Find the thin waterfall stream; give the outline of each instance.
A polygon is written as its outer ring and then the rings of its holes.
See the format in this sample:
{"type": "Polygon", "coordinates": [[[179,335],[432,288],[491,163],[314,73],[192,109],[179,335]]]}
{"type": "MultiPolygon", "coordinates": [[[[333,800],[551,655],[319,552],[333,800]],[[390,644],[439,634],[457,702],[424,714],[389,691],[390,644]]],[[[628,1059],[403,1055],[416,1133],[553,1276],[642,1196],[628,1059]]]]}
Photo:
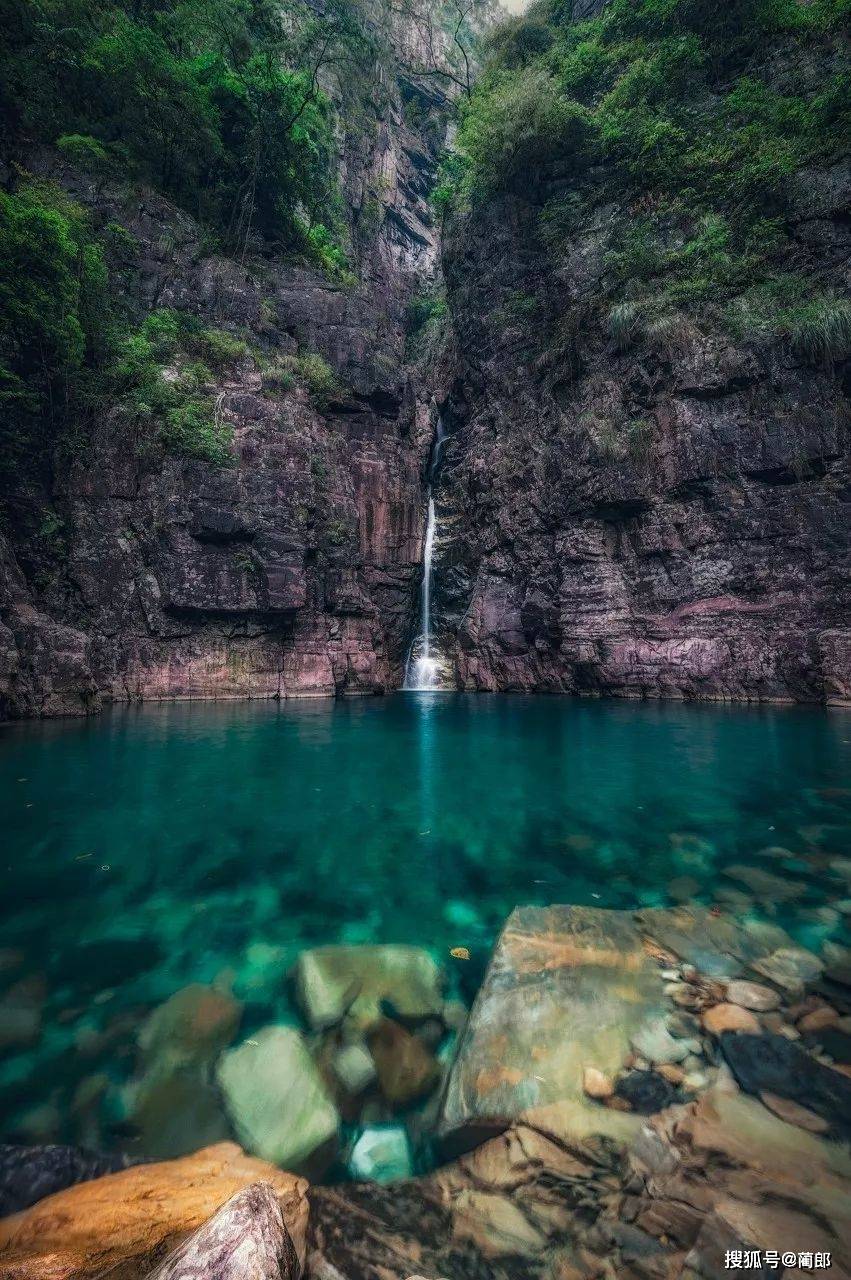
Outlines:
{"type": "Polygon", "coordinates": [[[423,554],[423,574],[420,599],[419,630],[411,645],[406,662],[403,691],[427,691],[441,688],[440,663],[432,654],[431,617],[432,567],[436,519],[433,489],[446,437],[443,421],[439,416],[427,472],[427,518],[423,554]]]}

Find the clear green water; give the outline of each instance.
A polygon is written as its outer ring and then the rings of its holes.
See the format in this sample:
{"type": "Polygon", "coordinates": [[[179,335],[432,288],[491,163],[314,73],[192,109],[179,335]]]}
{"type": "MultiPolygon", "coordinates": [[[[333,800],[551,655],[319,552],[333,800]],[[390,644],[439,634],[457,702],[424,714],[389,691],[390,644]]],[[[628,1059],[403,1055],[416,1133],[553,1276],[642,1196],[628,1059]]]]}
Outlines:
{"type": "MultiPolygon", "coordinates": [[[[0,947],[23,950],[26,971],[46,974],[47,1004],[40,1043],[0,1061],[0,1133],[17,1134],[20,1114],[49,1100],[63,1117],[75,1082],[96,1069],[118,1079],[132,1068],[133,1020],[96,1054],[80,1054],[81,1032],[121,1026],[122,1010],[144,1010],[189,981],[226,980],[248,1005],[246,1026],[288,1015],[287,969],[300,948],[317,942],[406,941],[446,954],[453,945],[472,949],[471,965],[456,965],[455,980],[472,988],[496,929],[515,903],[564,901],[618,907],[667,903],[670,891],[710,902],[730,880],[723,868],[745,862],[796,882],[798,896],[775,916],[809,946],[848,939],[842,901],[851,891],[830,866],[851,847],[851,716],[813,708],[760,709],[413,693],[369,701],[168,705],[116,711],[94,720],[5,726],[0,731],[0,802],[4,818],[0,947]]],[[[735,909],[772,914],[772,902],[739,903],[735,909]]]]}

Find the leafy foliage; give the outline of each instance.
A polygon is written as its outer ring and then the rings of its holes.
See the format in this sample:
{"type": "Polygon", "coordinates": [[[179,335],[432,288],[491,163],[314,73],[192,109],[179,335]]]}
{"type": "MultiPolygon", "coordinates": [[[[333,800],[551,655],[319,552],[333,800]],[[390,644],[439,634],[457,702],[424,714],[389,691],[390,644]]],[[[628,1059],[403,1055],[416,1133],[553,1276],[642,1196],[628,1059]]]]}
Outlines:
{"type": "Polygon", "coordinates": [[[205,327],[191,317],[162,308],[149,314],[139,328],[119,340],[112,358],[91,382],[88,394],[117,405],[135,420],[154,424],[164,445],[174,451],[222,466],[231,460],[231,430],[218,414],[214,390],[214,371],[221,373],[249,355],[247,343],[227,333],[205,327]]]}
{"type": "Polygon", "coordinates": [[[0,421],[0,467],[8,474],[31,462],[37,465],[47,439],[67,417],[80,371],[102,353],[104,340],[101,325],[107,274],[102,248],[91,236],[84,211],[49,184],[29,183],[13,194],[0,192],[0,421]]]}
{"type": "Polygon", "coordinates": [[[327,0],[320,18],[301,0],[280,6],[269,0],[57,0],[0,0],[0,111],[13,138],[55,142],[72,161],[84,167],[124,171],[155,184],[194,213],[220,228],[226,247],[262,243],[297,248],[324,262],[331,258],[336,204],[330,107],[317,82],[322,65],[343,48],[351,55],[363,38],[346,0],[327,0]]]}
{"type": "MultiPolygon", "coordinates": [[[[574,21],[569,0],[538,0],[523,16],[506,21],[489,39],[490,61],[461,117],[455,169],[448,165],[442,201],[480,202],[505,192],[533,193],[555,186],[559,192],[544,204],[538,221],[543,244],[557,257],[588,213],[610,200],[630,213],[613,221],[606,264],[612,304],[608,323],[615,348],[682,330],[682,313],[709,303],[724,303],[793,266],[788,216],[797,178],[809,166],[827,165],[846,152],[851,133],[851,77],[846,42],[837,37],[851,14],[850,0],[730,0],[720,7],[709,0],[613,0],[592,20],[574,21]]],[[[800,323],[776,309],[770,325],[809,358],[834,359],[844,343],[844,313],[837,302],[820,301],[813,283],[802,293],[800,323]]]]}

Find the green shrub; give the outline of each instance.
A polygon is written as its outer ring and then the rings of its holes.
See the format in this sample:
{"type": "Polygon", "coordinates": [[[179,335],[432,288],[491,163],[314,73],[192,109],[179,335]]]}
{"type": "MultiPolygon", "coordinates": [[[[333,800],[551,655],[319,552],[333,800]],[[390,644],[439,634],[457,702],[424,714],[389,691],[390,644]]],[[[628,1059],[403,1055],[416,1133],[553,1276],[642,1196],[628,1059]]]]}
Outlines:
{"type": "Polygon", "coordinates": [[[273,362],[264,369],[262,379],[264,388],[280,391],[286,391],[291,389],[295,386],[296,380],[291,361],[285,359],[273,362]]]}
{"type": "Polygon", "coordinates": [[[296,372],[305,383],[312,394],[320,398],[326,397],[339,389],[339,383],[335,372],[324,358],[316,353],[310,353],[305,355],[297,357],[294,362],[296,372]]]}
{"type": "Polygon", "coordinates": [[[486,51],[499,60],[501,66],[512,69],[523,66],[529,61],[548,51],[555,42],[554,32],[540,17],[533,13],[510,17],[498,25],[491,34],[486,45],[486,51]]]}
{"type": "Polygon", "coordinates": [[[213,406],[195,399],[190,399],[167,410],[161,430],[161,439],[170,450],[220,466],[226,465],[232,458],[232,432],[229,426],[217,418],[213,406]]]}
{"type": "Polygon", "coordinates": [[[490,77],[487,91],[474,94],[463,115],[460,132],[460,143],[471,163],[472,184],[481,194],[509,189],[521,182],[527,183],[531,172],[559,161],[582,165],[590,158],[594,133],[592,119],[586,108],[562,96],[556,81],[542,68],[535,67],[512,73],[500,72],[490,77]]]}
{"type": "Polygon", "coordinates": [[[334,134],[329,101],[318,85],[314,62],[323,49],[325,60],[353,64],[368,57],[369,45],[349,0],[334,0],[314,11],[294,0],[185,0],[175,5],[153,0],[104,0],[94,5],[85,0],[0,0],[0,115],[12,140],[55,141],[71,161],[87,169],[116,166],[158,187],[215,227],[229,247],[244,248],[259,241],[309,252],[319,263],[337,265],[334,244],[303,232],[333,207],[336,183],[334,134]]]}
{"type": "Polygon", "coordinates": [[[196,333],[189,329],[186,336],[185,345],[188,351],[207,361],[212,368],[219,371],[229,368],[249,355],[249,348],[246,342],[225,331],[211,328],[200,328],[196,333]]]}
{"type": "Polygon", "coordinates": [[[317,353],[307,353],[299,356],[286,355],[282,356],[264,372],[264,382],[267,386],[283,390],[289,389],[300,380],[320,403],[341,388],[335,372],[326,360],[317,353]]]}
{"type": "Polygon", "coordinates": [[[113,356],[94,383],[93,394],[107,405],[116,403],[133,418],[151,424],[167,449],[220,466],[231,461],[232,429],[217,415],[214,374],[248,355],[247,344],[222,331],[203,327],[197,319],[165,308],[149,313],[137,330],[124,335],[118,343],[113,356]]]}
{"type": "Polygon", "coordinates": [[[101,357],[106,340],[107,272],[102,248],[93,235],[85,212],[56,188],[46,183],[30,182],[12,193],[0,191],[0,471],[6,477],[42,466],[52,441],[69,421],[84,370],[101,357]]]}
{"type": "Polygon", "coordinates": [[[111,163],[109,154],[101,142],[89,135],[79,134],[65,134],[58,138],[56,144],[58,150],[72,163],[83,169],[89,169],[96,172],[108,170],[111,163]]]}
{"type": "MultiPolygon", "coordinates": [[[[665,297],[668,314],[726,302],[774,275],[793,259],[797,248],[789,235],[791,194],[808,168],[827,165],[844,156],[851,131],[851,80],[846,45],[832,36],[848,19],[851,0],[732,0],[720,8],[711,0],[611,0],[596,17],[577,23],[566,0],[540,0],[521,18],[508,21],[489,39],[490,59],[462,116],[457,142],[467,174],[440,198],[481,201],[505,190],[544,196],[554,177],[561,187],[539,215],[539,234],[552,254],[563,252],[583,217],[609,199],[628,214],[617,221],[606,263],[613,304],[628,300],[630,289],[665,297]],[[780,36],[795,56],[777,63],[780,36]]],[[[622,339],[630,337],[615,311],[612,324],[622,339]]]]}

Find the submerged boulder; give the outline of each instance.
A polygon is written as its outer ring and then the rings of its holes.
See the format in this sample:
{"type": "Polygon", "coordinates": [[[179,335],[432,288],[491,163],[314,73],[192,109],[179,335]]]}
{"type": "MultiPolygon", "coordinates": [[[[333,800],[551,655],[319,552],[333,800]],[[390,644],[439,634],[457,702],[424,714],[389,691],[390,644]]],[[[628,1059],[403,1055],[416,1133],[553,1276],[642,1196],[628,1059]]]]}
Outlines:
{"type": "Polygon", "coordinates": [[[436,1088],[440,1077],[439,1064],[424,1042],[390,1019],[384,1019],[368,1033],[368,1043],[375,1066],[382,1094],[391,1107],[404,1108],[425,1097],[436,1088]]]}
{"type": "Polygon", "coordinates": [[[138,1041],[144,1063],[162,1066],[166,1061],[184,1065],[208,1062],[231,1043],[237,1031],[243,1008],[231,995],[197,982],[178,991],[149,1015],[139,1032],[138,1041]]]}
{"type": "Polygon", "coordinates": [[[229,1129],[217,1091],[211,1081],[213,1063],[223,1049],[235,1038],[243,1008],[233,997],[210,986],[192,984],[180,990],[151,1012],[138,1033],[140,1075],[128,1086],[124,1095],[129,1119],[139,1134],[139,1147],[146,1155],[161,1159],[178,1157],[229,1137],[229,1129]]]}
{"type": "Polygon", "coordinates": [[[140,1165],[60,1191],[20,1214],[0,1221],[0,1270],[5,1280],[88,1280],[107,1273],[116,1280],[141,1280],[191,1233],[201,1227],[237,1192],[259,1181],[269,1184],[300,1262],[304,1261],[307,1220],[306,1181],[245,1155],[235,1143],[222,1143],[179,1160],[140,1165]]]}
{"type": "Polygon", "coordinates": [[[782,928],[774,924],[755,920],[742,921],[739,917],[727,913],[717,914],[700,907],[680,906],[672,908],[645,908],[635,914],[640,930],[655,942],[696,967],[705,976],[711,978],[735,978],[780,948],[792,946],[792,940],[782,928]]]}
{"type": "Polygon", "coordinates": [[[348,1163],[349,1172],[353,1178],[366,1181],[389,1182],[410,1177],[412,1173],[412,1159],[410,1143],[406,1129],[400,1125],[378,1125],[365,1128],[353,1145],[348,1163]]]}
{"type": "Polygon", "coordinates": [[[443,975],[435,959],[423,948],[399,945],[365,945],[361,946],[328,946],[302,952],[298,959],[295,975],[297,997],[306,1018],[313,1029],[322,1030],[337,1024],[345,1018],[364,1029],[380,1021],[385,1002],[396,1020],[418,1022],[441,1014],[443,975]]]}
{"type": "Polygon", "coordinates": [[[851,1079],[841,1072],[821,1063],[784,1036],[769,1033],[758,1036],[740,1035],[725,1031],[720,1038],[722,1051],[738,1083],[746,1092],[759,1095],[765,1092],[796,1102],[825,1119],[833,1133],[847,1139],[851,1138],[851,1079]]]}
{"type": "Polygon", "coordinates": [[[336,1153],[340,1118],[302,1035],[295,1028],[287,1026],[270,1026],[259,1031],[237,1047],[224,1053],[217,1064],[217,1080],[237,1137],[252,1153],[285,1168],[318,1176],[332,1161],[336,1153]]]}
{"type": "Polygon", "coordinates": [[[645,950],[630,913],[569,906],[517,908],[509,918],[498,941],[481,990],[474,1005],[449,1076],[438,1122],[438,1134],[447,1151],[465,1150],[503,1128],[529,1108],[564,1102],[600,1115],[602,1108],[586,1096],[583,1085],[587,1068],[593,1068],[612,1080],[620,1073],[633,1039],[649,1026],[657,1026],[666,1009],[658,969],[645,950]]]}

